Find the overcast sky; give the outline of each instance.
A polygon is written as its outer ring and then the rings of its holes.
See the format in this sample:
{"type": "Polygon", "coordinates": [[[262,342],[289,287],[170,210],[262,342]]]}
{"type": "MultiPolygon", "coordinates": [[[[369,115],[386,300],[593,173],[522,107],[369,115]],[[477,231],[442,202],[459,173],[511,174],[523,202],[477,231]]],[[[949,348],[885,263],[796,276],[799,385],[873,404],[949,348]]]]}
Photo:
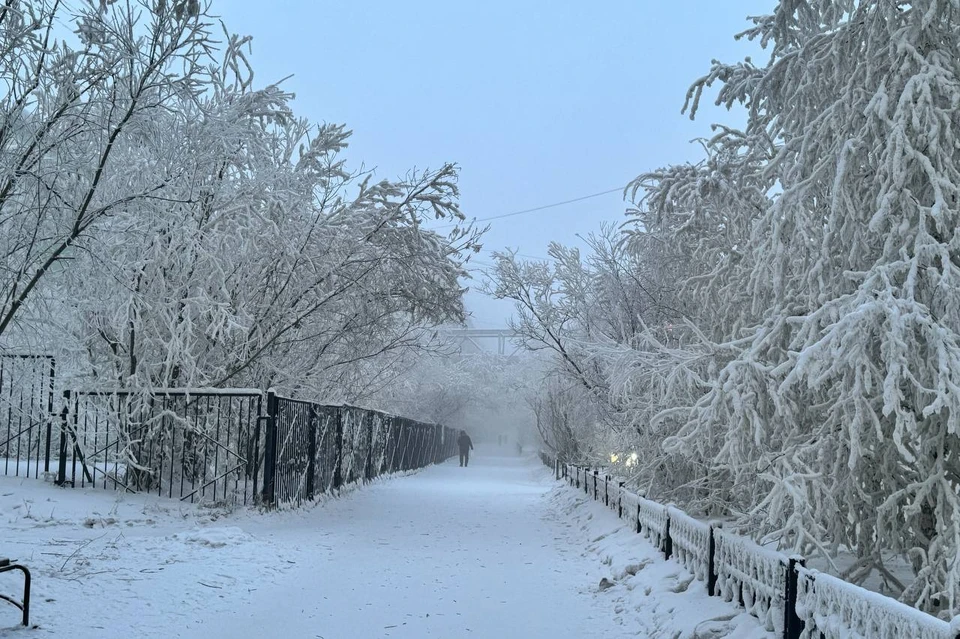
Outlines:
{"type": "MultiPolygon", "coordinates": [[[[468,217],[485,218],[621,188],[639,173],[665,164],[696,160],[700,157],[692,138],[709,135],[711,121],[741,123],[742,115],[710,107],[693,122],[679,112],[689,84],[708,71],[712,59],[731,61],[764,54],[755,44],[735,41],[733,36],[749,26],[746,16],[770,12],[774,0],[689,0],[680,3],[655,0],[527,0],[442,1],[280,0],[223,0],[214,6],[232,32],[253,35],[253,59],[258,86],[292,75],[282,86],[296,93],[295,110],[315,122],[345,122],[354,133],[346,157],[356,166],[375,167],[380,177],[397,177],[412,168],[436,167],[449,160],[461,165],[461,206],[468,217]]],[[[622,222],[625,206],[620,193],[611,194],[492,222],[476,267],[490,264],[489,251],[511,247],[528,256],[545,256],[549,241],[575,244],[605,221],[622,222]]],[[[503,327],[512,308],[471,291],[467,299],[473,327],[503,327]]]]}

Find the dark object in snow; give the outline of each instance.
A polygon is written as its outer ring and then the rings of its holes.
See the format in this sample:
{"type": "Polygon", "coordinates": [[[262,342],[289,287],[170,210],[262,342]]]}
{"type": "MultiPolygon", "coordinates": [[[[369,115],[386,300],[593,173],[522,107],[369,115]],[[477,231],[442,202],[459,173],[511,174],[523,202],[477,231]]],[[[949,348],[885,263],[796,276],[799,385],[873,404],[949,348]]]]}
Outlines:
{"type": "Polygon", "coordinates": [[[473,445],[471,440],[465,430],[461,430],[457,441],[459,448],[460,462],[460,466],[464,467],[468,466],[469,458],[469,451],[473,449],[473,445]]]}
{"type": "Polygon", "coordinates": [[[25,628],[29,626],[29,609],[30,599],[31,577],[29,570],[25,567],[21,565],[12,563],[10,559],[0,558],[0,573],[16,570],[22,571],[24,578],[24,585],[22,602],[0,593],[0,599],[10,603],[22,611],[22,624],[25,628]]]}
{"type": "Polygon", "coordinates": [[[598,588],[600,591],[604,591],[608,589],[613,587],[615,584],[611,581],[604,577],[600,582],[598,588]]]}

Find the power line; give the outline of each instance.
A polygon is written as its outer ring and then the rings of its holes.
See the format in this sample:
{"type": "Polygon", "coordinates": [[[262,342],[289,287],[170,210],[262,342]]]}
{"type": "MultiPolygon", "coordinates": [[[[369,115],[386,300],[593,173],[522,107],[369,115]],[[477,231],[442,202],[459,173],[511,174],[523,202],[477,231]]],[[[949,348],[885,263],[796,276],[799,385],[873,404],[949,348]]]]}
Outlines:
{"type": "MultiPolygon", "coordinates": [[[[512,253],[518,257],[519,257],[541,261],[551,261],[555,258],[516,252],[518,253],[512,253]]],[[[511,252],[506,248],[501,250],[484,247],[481,247],[481,253],[489,254],[492,258],[492,253],[497,252],[504,254],[511,252]]]]}
{"type": "MultiPolygon", "coordinates": [[[[623,188],[619,187],[612,189],[559,202],[558,202],[512,212],[483,218],[475,219],[474,222],[483,222],[506,218],[540,211],[605,195],[616,192],[622,192],[623,188]]],[[[456,224],[443,225],[433,228],[437,229],[450,228],[458,225],[456,224]]]]}
{"type": "Polygon", "coordinates": [[[551,204],[544,205],[528,209],[479,219],[475,221],[482,222],[487,221],[520,215],[577,202],[616,192],[623,191],[621,187],[601,192],[551,204]]]}

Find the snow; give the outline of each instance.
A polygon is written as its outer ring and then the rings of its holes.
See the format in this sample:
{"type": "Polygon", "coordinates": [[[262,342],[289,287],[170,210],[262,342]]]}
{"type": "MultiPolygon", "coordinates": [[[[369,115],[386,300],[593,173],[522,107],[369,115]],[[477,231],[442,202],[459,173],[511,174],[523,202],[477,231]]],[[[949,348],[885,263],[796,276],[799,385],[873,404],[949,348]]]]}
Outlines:
{"type": "MultiPolygon", "coordinates": [[[[608,509],[558,481],[532,457],[498,457],[479,445],[468,469],[459,468],[456,461],[381,480],[297,510],[269,512],[204,507],[145,495],[126,495],[98,489],[62,489],[34,479],[0,478],[0,554],[21,560],[35,573],[31,620],[40,627],[30,632],[13,629],[17,619],[13,606],[0,607],[0,636],[141,637],[388,637],[392,638],[471,637],[698,637],[769,638],[756,621],[734,605],[706,595],[705,586],[676,561],[664,561],[660,552],[608,509]]],[[[0,591],[15,595],[20,580],[3,574],[0,591]]]]}
{"type": "Polygon", "coordinates": [[[783,555],[770,549],[762,547],[748,539],[719,530],[715,535],[716,544],[717,594],[728,601],[737,601],[742,597],[745,606],[753,615],[762,620],[768,630],[782,629],[784,616],[783,603],[783,593],[788,567],[788,559],[783,555]]]}
{"type": "Polygon", "coordinates": [[[958,630],[957,623],[960,618],[955,619],[953,624],[941,620],[895,600],[848,583],[819,571],[799,568],[797,613],[805,622],[804,639],[823,636],[827,639],[869,638],[882,639],[897,639],[904,636],[913,639],[956,639],[958,630]]]}
{"type": "Polygon", "coordinates": [[[252,540],[252,537],[239,528],[234,526],[228,527],[220,527],[198,528],[188,532],[175,534],[172,538],[188,543],[195,543],[208,546],[214,548],[218,548],[230,545],[239,545],[252,540]]]}
{"type": "MultiPolygon", "coordinates": [[[[707,595],[705,583],[696,579],[683,565],[674,560],[663,560],[663,554],[644,535],[636,533],[632,522],[619,519],[614,511],[572,487],[552,490],[547,499],[553,509],[572,529],[566,540],[573,545],[586,544],[587,556],[597,559],[605,569],[600,572],[614,584],[604,591],[604,597],[610,599],[616,620],[633,629],[634,637],[673,637],[680,639],[699,637],[724,637],[734,639],[765,639],[775,637],[777,633],[764,631],[757,620],[736,605],[707,595]]],[[[586,636],[606,636],[596,632],[586,636]]]]}
{"type": "Polygon", "coordinates": [[[707,581],[709,567],[710,545],[710,538],[711,532],[709,524],[696,520],[677,508],[669,508],[670,526],[670,532],[673,545],[673,551],[676,555],[678,561],[694,574],[701,581],[707,581]]]}

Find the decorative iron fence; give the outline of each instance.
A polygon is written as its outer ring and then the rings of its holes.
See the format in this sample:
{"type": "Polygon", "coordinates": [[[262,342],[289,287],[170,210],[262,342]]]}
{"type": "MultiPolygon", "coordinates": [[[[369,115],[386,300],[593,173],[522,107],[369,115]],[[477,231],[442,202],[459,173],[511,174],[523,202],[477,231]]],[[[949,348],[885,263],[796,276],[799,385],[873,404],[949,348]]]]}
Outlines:
{"type": "Polygon", "coordinates": [[[443,461],[456,453],[456,434],[452,429],[351,406],[330,406],[248,389],[67,390],[60,415],[53,415],[54,360],[25,356],[21,359],[0,359],[0,405],[5,411],[0,419],[0,467],[8,474],[38,477],[42,471],[50,474],[58,485],[87,486],[150,493],[179,500],[237,504],[296,505],[352,483],[369,480],[383,474],[419,468],[443,461]]]}
{"type": "Polygon", "coordinates": [[[53,409],[56,362],[52,356],[41,355],[0,354],[0,474],[38,478],[42,472],[49,472],[49,450],[52,434],[51,415],[53,409]]]}
{"type": "Polygon", "coordinates": [[[718,524],[701,522],[674,507],[658,504],[623,488],[623,482],[599,471],[566,463],[552,454],[541,451],[540,457],[545,465],[554,469],[555,476],[610,508],[648,538],[668,559],[672,557],[685,566],[697,579],[706,581],[708,594],[736,603],[761,621],[768,631],[782,632],[783,639],[846,639],[850,637],[868,637],[880,639],[960,639],[949,623],[892,599],[805,567],[802,558],[789,556],[760,546],[752,541],[723,531],[718,524]]]}

